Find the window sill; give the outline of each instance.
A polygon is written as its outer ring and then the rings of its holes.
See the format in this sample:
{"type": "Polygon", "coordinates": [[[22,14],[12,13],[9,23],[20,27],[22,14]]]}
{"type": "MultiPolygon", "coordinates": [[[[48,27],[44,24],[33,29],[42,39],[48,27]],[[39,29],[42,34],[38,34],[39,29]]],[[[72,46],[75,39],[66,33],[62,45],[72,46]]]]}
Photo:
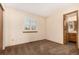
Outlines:
{"type": "Polygon", "coordinates": [[[39,31],[35,30],[24,30],[23,33],[37,33],[39,31]]]}

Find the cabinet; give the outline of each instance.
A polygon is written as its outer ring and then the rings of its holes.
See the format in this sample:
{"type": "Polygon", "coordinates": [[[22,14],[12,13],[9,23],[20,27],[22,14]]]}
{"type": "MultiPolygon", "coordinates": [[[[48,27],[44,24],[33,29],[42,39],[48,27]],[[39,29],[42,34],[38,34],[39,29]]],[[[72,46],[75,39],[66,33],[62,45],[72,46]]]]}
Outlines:
{"type": "Polygon", "coordinates": [[[69,41],[76,42],[77,36],[77,34],[75,33],[68,33],[68,39],[69,41]]]}

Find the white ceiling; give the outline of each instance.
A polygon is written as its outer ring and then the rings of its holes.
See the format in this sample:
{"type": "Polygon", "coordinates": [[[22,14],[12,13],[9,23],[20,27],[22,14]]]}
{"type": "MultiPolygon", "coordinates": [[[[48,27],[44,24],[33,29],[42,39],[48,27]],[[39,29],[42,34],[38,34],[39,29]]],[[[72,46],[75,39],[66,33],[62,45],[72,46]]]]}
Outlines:
{"type": "Polygon", "coordinates": [[[6,6],[14,8],[28,12],[36,14],[42,16],[46,17],[50,15],[51,13],[52,12],[53,12],[58,9],[61,8],[67,7],[71,7],[75,5],[79,5],[78,4],[74,4],[60,3],[5,3],[6,6]]]}

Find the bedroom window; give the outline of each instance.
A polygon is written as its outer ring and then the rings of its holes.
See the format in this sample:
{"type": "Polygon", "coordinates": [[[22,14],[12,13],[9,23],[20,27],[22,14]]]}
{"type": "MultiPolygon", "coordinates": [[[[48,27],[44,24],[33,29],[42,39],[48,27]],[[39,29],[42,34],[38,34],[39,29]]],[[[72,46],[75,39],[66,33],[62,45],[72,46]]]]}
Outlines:
{"type": "Polygon", "coordinates": [[[34,18],[28,17],[27,16],[24,22],[25,23],[24,27],[25,25],[24,30],[24,32],[29,33],[30,33],[34,32],[32,33],[37,32],[37,22],[34,18]]]}

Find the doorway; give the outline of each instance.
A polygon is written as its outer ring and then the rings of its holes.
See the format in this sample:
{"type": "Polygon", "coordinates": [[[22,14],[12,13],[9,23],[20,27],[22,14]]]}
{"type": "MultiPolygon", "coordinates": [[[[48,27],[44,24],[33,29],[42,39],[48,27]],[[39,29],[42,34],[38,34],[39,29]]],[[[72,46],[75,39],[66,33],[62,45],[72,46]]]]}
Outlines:
{"type": "Polygon", "coordinates": [[[76,47],[78,47],[78,10],[71,12],[63,15],[63,29],[64,33],[63,31],[64,36],[63,34],[64,38],[64,44],[71,43],[69,42],[74,43],[75,43],[76,47]]]}

